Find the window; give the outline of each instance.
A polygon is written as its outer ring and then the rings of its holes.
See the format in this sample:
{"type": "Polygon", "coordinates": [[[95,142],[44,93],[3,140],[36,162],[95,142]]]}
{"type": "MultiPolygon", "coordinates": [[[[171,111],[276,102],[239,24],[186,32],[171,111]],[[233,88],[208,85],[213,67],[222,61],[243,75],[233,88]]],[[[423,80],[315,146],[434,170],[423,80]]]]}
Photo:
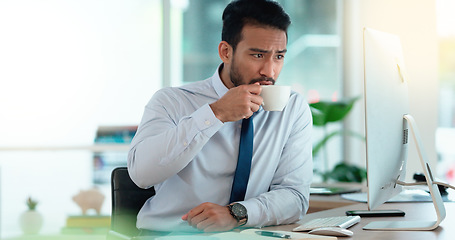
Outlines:
{"type": "MultiPolygon", "coordinates": [[[[342,4],[336,0],[319,1],[315,0],[281,0],[280,3],[290,16],[292,22],[288,32],[289,39],[288,44],[288,51],[285,57],[285,64],[279,78],[278,84],[291,85],[293,90],[303,94],[309,102],[315,102],[321,100],[337,100],[342,99],[342,52],[341,33],[342,19],[341,12],[342,4]]],[[[230,1],[224,0],[190,0],[183,4],[179,4],[175,7],[183,8],[182,28],[183,35],[175,37],[181,37],[181,42],[173,42],[182,45],[182,61],[172,61],[172,69],[178,69],[183,65],[181,81],[172,81],[174,85],[179,85],[184,83],[202,80],[213,75],[214,71],[221,62],[218,55],[218,45],[221,40],[222,14],[225,7],[230,1]]],[[[330,141],[330,156],[315,156],[315,168],[325,171],[322,157],[330,159],[330,166],[342,160],[342,138],[335,138],[330,141]]],[[[323,136],[322,129],[314,128],[315,140],[320,140],[323,136]]],[[[341,128],[341,124],[334,124],[330,130],[341,128]]],[[[181,22],[175,22],[171,21],[171,26],[180,26],[181,22]]]]}
{"type": "MultiPolygon", "coordinates": [[[[291,17],[292,23],[289,30],[288,52],[285,58],[285,66],[280,77],[280,84],[292,85],[294,89],[308,96],[309,101],[321,99],[338,99],[342,88],[341,73],[341,41],[340,32],[341,21],[339,1],[334,0],[324,1],[311,0],[299,1],[279,1],[291,17]]],[[[183,55],[183,82],[189,82],[201,80],[211,76],[221,62],[218,56],[218,44],[221,40],[221,31],[222,25],[221,16],[225,6],[230,1],[222,0],[205,1],[201,0],[190,0],[183,11],[183,34],[181,42],[183,55]]],[[[173,66],[177,68],[180,62],[176,62],[173,66]]]]}
{"type": "Polygon", "coordinates": [[[436,144],[439,157],[438,170],[438,175],[450,183],[455,185],[455,152],[453,146],[455,139],[455,28],[453,24],[455,18],[452,13],[455,6],[455,2],[447,0],[438,0],[436,4],[437,8],[439,44],[439,79],[440,83],[439,106],[439,126],[436,135],[436,144]]]}

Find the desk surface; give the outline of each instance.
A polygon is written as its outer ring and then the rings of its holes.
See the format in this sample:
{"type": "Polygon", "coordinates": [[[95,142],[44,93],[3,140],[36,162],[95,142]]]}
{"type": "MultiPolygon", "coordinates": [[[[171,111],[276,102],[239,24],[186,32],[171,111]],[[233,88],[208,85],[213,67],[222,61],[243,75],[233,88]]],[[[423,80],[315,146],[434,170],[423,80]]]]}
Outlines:
{"type": "MultiPolygon", "coordinates": [[[[445,219],[440,225],[439,227],[432,231],[379,231],[363,230],[362,228],[369,223],[373,221],[379,221],[426,220],[436,220],[436,216],[433,205],[432,203],[390,203],[384,204],[378,208],[381,209],[400,209],[406,212],[405,217],[384,217],[364,218],[357,224],[350,228],[354,233],[354,236],[350,237],[339,237],[340,240],[356,239],[381,240],[385,239],[390,240],[406,240],[410,239],[415,240],[453,240],[455,235],[455,202],[445,203],[447,215],[445,219]]],[[[301,221],[307,221],[315,218],[337,216],[345,215],[346,210],[366,210],[368,206],[364,203],[361,203],[342,207],[309,214],[304,217],[301,221]]],[[[262,228],[265,230],[271,230],[290,231],[299,224],[289,224],[291,225],[286,225],[262,228]]],[[[139,237],[138,240],[150,240],[156,238],[150,237],[139,237]]]]}
{"type": "MultiPolygon", "coordinates": [[[[336,208],[342,207],[358,203],[356,202],[344,199],[338,194],[330,195],[323,195],[311,194],[309,201],[309,206],[308,213],[312,213],[326,210],[336,208]]],[[[337,188],[354,189],[358,189],[362,191],[362,192],[366,192],[368,190],[364,184],[350,183],[333,183],[329,184],[325,183],[317,183],[313,184],[312,183],[312,187],[337,188]]]]}
{"type": "MultiPolygon", "coordinates": [[[[451,240],[455,238],[455,202],[445,203],[445,206],[447,215],[444,221],[440,225],[439,227],[432,231],[379,231],[363,230],[362,228],[369,223],[373,221],[381,221],[420,220],[436,220],[436,214],[432,203],[390,203],[384,204],[378,209],[401,209],[407,214],[403,217],[384,217],[364,218],[357,224],[350,228],[354,233],[354,236],[349,238],[338,238],[341,239],[383,239],[392,240],[396,239],[429,240],[451,240]]],[[[314,213],[306,215],[301,221],[307,221],[314,218],[336,216],[345,215],[345,211],[350,210],[367,210],[367,205],[362,203],[314,213]]],[[[268,229],[275,230],[291,230],[298,224],[292,224],[283,226],[271,227],[268,229]]]]}
{"type": "MultiPolygon", "coordinates": [[[[413,240],[453,240],[455,235],[455,202],[449,202],[444,204],[446,209],[446,217],[439,227],[432,231],[379,231],[363,230],[362,228],[369,223],[373,221],[377,221],[422,220],[436,220],[436,215],[434,209],[433,204],[428,202],[429,203],[389,203],[381,205],[379,209],[400,209],[406,212],[405,217],[386,217],[364,218],[357,224],[350,228],[354,233],[354,236],[349,238],[338,238],[341,240],[356,239],[383,240],[381,239],[393,240],[397,239],[404,240],[412,239],[413,240]]],[[[366,210],[368,205],[361,203],[323,211],[309,214],[304,217],[301,221],[307,221],[315,218],[345,215],[345,211],[350,210],[366,210]]],[[[264,229],[273,230],[290,231],[299,224],[291,224],[289,225],[277,226],[264,228],[264,229]]],[[[24,236],[16,239],[28,239],[26,240],[44,239],[37,237],[28,237],[24,236]]],[[[48,239],[74,239],[72,238],[45,238],[48,239]]],[[[85,238],[85,236],[80,239],[102,239],[100,238],[85,238]]],[[[144,237],[139,239],[156,239],[144,237]]]]}

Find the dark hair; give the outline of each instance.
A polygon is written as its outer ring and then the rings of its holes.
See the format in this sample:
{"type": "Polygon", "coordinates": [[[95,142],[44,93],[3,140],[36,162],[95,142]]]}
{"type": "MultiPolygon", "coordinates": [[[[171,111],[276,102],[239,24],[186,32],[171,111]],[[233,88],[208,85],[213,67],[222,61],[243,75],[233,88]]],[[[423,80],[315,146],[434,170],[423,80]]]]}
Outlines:
{"type": "Polygon", "coordinates": [[[242,37],[241,33],[244,26],[248,24],[276,28],[285,31],[287,37],[287,29],[291,22],[289,15],[287,14],[279,4],[273,1],[263,0],[237,0],[230,3],[225,9],[222,16],[223,24],[222,34],[221,38],[232,46],[234,50],[239,42],[241,41],[242,37]]]}

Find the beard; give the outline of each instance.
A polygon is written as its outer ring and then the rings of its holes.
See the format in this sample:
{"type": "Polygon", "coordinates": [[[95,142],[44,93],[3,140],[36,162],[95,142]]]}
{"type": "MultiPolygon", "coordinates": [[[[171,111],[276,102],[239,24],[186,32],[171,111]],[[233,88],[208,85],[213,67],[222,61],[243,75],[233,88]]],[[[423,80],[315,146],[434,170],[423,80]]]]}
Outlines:
{"type": "Polygon", "coordinates": [[[230,79],[234,86],[235,87],[237,87],[243,84],[252,84],[257,82],[266,81],[270,81],[272,84],[273,85],[275,84],[275,80],[273,78],[265,77],[266,76],[263,77],[251,79],[250,81],[244,81],[244,77],[239,73],[238,68],[235,63],[234,59],[233,59],[231,64],[232,64],[230,72],[230,79]]]}

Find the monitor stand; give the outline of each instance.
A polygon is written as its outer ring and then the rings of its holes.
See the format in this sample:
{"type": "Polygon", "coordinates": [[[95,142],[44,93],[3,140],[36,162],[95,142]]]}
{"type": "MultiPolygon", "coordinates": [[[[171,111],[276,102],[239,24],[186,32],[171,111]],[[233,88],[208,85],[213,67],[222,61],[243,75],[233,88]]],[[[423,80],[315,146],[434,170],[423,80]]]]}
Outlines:
{"type": "MultiPolygon", "coordinates": [[[[428,221],[424,220],[420,221],[378,221],[372,222],[362,228],[365,230],[432,230],[438,227],[440,223],[445,219],[446,213],[445,208],[437,184],[433,183],[434,179],[432,174],[431,169],[428,163],[428,159],[425,151],[423,147],[416,123],[414,119],[411,115],[404,115],[403,117],[407,122],[410,127],[416,146],[419,155],[422,168],[426,178],[426,182],[428,186],[434,207],[437,215],[437,219],[432,221],[428,221]]],[[[404,182],[398,181],[397,184],[404,185],[412,185],[404,182]]]]}

